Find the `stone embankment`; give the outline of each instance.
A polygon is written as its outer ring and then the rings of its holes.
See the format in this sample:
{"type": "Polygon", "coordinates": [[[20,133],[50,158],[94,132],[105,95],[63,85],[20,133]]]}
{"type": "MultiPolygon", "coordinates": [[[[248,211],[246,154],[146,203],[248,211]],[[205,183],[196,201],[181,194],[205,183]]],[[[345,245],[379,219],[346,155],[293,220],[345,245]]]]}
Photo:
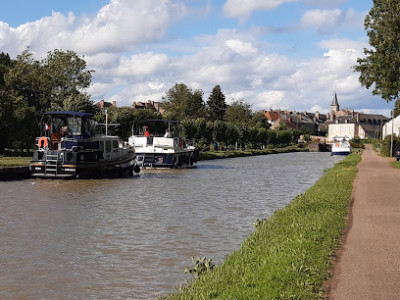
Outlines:
{"type": "Polygon", "coordinates": [[[19,167],[8,167],[0,168],[0,180],[9,180],[26,179],[30,177],[30,173],[29,168],[28,166],[23,166],[19,167]]]}

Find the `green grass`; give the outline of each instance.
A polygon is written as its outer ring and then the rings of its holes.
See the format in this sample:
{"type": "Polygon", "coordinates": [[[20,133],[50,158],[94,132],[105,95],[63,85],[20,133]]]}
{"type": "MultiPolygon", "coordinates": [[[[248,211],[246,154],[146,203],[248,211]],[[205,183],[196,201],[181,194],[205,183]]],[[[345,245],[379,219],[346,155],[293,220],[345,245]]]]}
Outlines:
{"type": "Polygon", "coordinates": [[[396,168],[400,169],[400,161],[394,161],[393,163],[392,161],[392,166],[396,168]]]}
{"type": "Polygon", "coordinates": [[[347,218],[349,202],[351,198],[352,184],[357,172],[356,166],[360,160],[360,154],[351,154],[324,174],[317,183],[303,194],[296,197],[287,207],[277,211],[270,219],[264,222],[243,242],[242,247],[226,258],[223,264],[218,266],[211,272],[190,283],[187,287],[168,297],[168,299],[311,299],[317,299],[323,296],[323,283],[329,276],[330,258],[338,246],[347,218]]]}
{"type": "Polygon", "coordinates": [[[24,166],[28,166],[28,165],[32,158],[30,157],[1,157],[0,155],[0,167],[7,167],[24,166]]]}
{"type": "Polygon", "coordinates": [[[296,145],[294,146],[289,146],[282,148],[275,148],[262,150],[258,149],[235,150],[214,151],[200,152],[200,160],[207,160],[225,158],[240,157],[258,155],[262,155],[282,153],[296,152],[305,151],[309,150],[305,148],[301,148],[296,145]]]}

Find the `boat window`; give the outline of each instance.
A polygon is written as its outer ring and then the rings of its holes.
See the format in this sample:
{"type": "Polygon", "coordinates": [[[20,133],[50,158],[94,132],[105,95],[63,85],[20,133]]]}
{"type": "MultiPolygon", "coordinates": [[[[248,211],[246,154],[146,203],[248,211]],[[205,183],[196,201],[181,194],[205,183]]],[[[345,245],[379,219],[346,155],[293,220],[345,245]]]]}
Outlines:
{"type": "Polygon", "coordinates": [[[119,145],[117,140],[113,140],[113,147],[114,149],[119,148],[119,145]]]}
{"type": "Polygon", "coordinates": [[[84,123],[84,127],[86,135],[88,135],[88,137],[93,137],[95,135],[95,131],[97,124],[97,122],[95,120],[91,119],[86,119],[86,122],[84,123]]]}
{"type": "Polygon", "coordinates": [[[106,141],[105,142],[105,152],[107,153],[111,152],[112,148],[111,149],[112,144],[111,146],[111,142],[112,141],[108,140],[106,141]]]}
{"type": "Polygon", "coordinates": [[[78,117],[73,116],[69,116],[67,119],[69,134],[76,135],[81,135],[82,123],[82,119],[78,117]]]}
{"type": "Polygon", "coordinates": [[[66,120],[60,117],[52,117],[51,120],[51,132],[53,133],[57,133],[62,129],[60,128],[67,125],[66,120]]]}
{"type": "Polygon", "coordinates": [[[104,141],[99,141],[100,145],[100,150],[103,151],[104,151],[104,141]]]}

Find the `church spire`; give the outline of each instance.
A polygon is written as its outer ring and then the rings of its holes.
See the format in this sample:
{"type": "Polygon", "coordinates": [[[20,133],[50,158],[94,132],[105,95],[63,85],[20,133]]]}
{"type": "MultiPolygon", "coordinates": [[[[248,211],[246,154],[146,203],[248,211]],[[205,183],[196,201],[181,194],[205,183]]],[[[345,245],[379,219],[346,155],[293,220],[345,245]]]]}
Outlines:
{"type": "Polygon", "coordinates": [[[337,98],[337,95],[335,91],[332,101],[332,104],[330,106],[332,115],[333,113],[334,115],[334,113],[339,111],[339,106],[337,98]]]}
{"type": "Polygon", "coordinates": [[[337,95],[335,91],[334,96],[335,97],[333,97],[331,106],[339,106],[337,98],[337,95]]]}

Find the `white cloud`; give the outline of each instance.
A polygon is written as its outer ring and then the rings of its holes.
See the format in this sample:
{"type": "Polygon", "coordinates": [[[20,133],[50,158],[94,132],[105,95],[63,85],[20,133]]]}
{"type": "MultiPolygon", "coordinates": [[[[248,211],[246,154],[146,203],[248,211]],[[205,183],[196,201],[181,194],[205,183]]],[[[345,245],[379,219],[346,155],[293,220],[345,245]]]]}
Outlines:
{"type": "Polygon", "coordinates": [[[125,76],[132,77],[146,75],[155,74],[165,67],[168,59],[166,55],[162,54],[144,53],[141,54],[133,55],[129,58],[125,57],[121,57],[120,64],[116,73],[116,75],[121,76],[125,76]]]}
{"type": "Polygon", "coordinates": [[[301,19],[301,23],[303,27],[308,28],[316,28],[320,34],[325,34],[329,33],[340,27],[357,28],[361,29],[363,25],[363,21],[366,13],[357,13],[352,9],[345,11],[343,11],[337,8],[330,10],[326,9],[322,10],[321,9],[311,10],[304,13],[301,19]]]}
{"type": "Polygon", "coordinates": [[[93,20],[86,19],[81,26],[70,34],[70,38],[79,51],[87,53],[99,52],[100,51],[106,52],[123,51],[129,50],[141,43],[158,40],[163,37],[170,22],[184,14],[185,7],[179,3],[175,3],[167,0],[137,0],[133,1],[127,0],[111,0],[110,3],[102,8],[93,20]]]}
{"type": "Polygon", "coordinates": [[[244,42],[238,39],[231,39],[233,40],[228,40],[225,42],[225,46],[226,45],[234,51],[240,54],[240,53],[253,52],[253,53],[257,51],[256,50],[251,44],[251,43],[244,42]]]}
{"type": "Polygon", "coordinates": [[[160,0],[110,0],[109,4],[103,7],[94,18],[83,16],[78,18],[72,12],[66,16],[57,12],[53,12],[52,16],[45,17],[37,21],[21,25],[17,28],[12,28],[4,23],[0,23],[0,47],[12,54],[18,54],[28,46],[35,50],[39,55],[44,54],[50,49],[60,48],[73,50],[82,54],[96,54],[102,52],[121,52],[131,50],[143,43],[157,41],[163,38],[170,23],[178,20],[187,12],[184,3],[180,1],[160,0]]]}
{"type": "Polygon", "coordinates": [[[318,46],[324,49],[330,50],[333,49],[347,50],[352,51],[349,49],[353,49],[357,51],[362,51],[364,47],[368,47],[368,43],[364,42],[359,42],[347,39],[330,39],[328,40],[323,40],[317,43],[318,46]]]}
{"type": "Polygon", "coordinates": [[[304,0],[306,4],[311,5],[318,6],[316,7],[330,8],[337,7],[341,4],[349,0],[304,0]]]}
{"type": "Polygon", "coordinates": [[[248,18],[253,11],[264,11],[273,9],[277,7],[286,2],[294,2],[298,0],[245,0],[247,1],[239,0],[227,0],[223,8],[225,15],[229,17],[237,17],[243,19],[248,18]]]}
{"type": "Polygon", "coordinates": [[[319,10],[315,10],[307,11],[302,17],[301,22],[303,26],[308,27],[316,27],[331,26],[335,26],[339,21],[340,16],[341,18],[342,12],[340,9],[328,10],[321,10],[317,9],[319,10]]]}

